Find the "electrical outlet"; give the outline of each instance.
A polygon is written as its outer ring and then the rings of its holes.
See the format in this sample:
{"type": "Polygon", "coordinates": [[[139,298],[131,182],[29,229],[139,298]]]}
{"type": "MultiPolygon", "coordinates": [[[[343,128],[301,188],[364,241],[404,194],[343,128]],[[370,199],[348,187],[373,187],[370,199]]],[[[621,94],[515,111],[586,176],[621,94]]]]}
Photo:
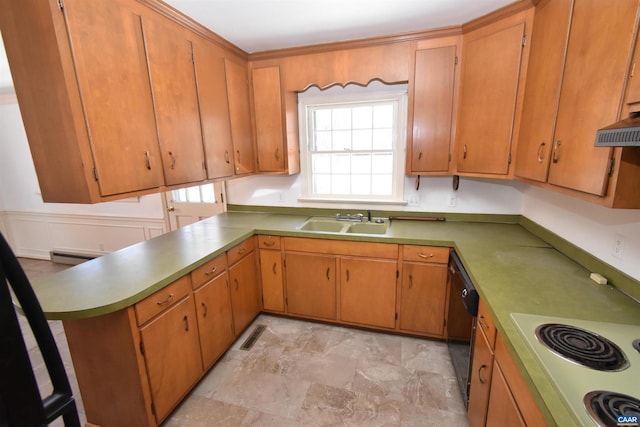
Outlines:
{"type": "Polygon", "coordinates": [[[450,196],[449,194],[447,201],[448,207],[456,207],[457,203],[457,197],[455,194],[451,194],[450,196]]]}
{"type": "Polygon", "coordinates": [[[616,234],[615,237],[613,249],[613,253],[612,253],[614,257],[621,259],[623,258],[624,246],[624,236],[620,235],[621,234],[616,234]]]}
{"type": "Polygon", "coordinates": [[[419,206],[420,204],[420,198],[418,194],[413,194],[409,196],[408,201],[409,206],[419,206]]]}

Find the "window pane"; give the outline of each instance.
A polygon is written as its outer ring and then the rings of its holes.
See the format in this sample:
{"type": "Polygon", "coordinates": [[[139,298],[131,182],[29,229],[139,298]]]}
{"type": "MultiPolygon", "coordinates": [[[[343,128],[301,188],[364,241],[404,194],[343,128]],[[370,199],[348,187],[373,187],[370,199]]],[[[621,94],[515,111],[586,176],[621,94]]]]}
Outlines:
{"type": "Polygon", "coordinates": [[[364,130],[354,130],[353,135],[352,150],[372,150],[372,132],[369,128],[364,130]]]}
{"type": "Polygon", "coordinates": [[[332,154],[331,170],[333,174],[346,174],[350,173],[350,154],[332,154]]]}
{"type": "Polygon", "coordinates": [[[373,132],[373,150],[391,150],[393,147],[393,135],[391,129],[375,129],[373,132]]]}
{"type": "Polygon", "coordinates": [[[337,108],[332,110],[332,129],[351,129],[351,108],[337,108]]]}
{"type": "Polygon", "coordinates": [[[371,188],[371,183],[372,179],[371,175],[352,175],[351,181],[352,185],[352,194],[357,195],[372,195],[371,188]]]}
{"type": "Polygon", "coordinates": [[[331,175],[313,175],[313,194],[331,194],[331,175]]]}
{"type": "Polygon", "coordinates": [[[314,151],[331,151],[331,131],[319,131],[315,133],[315,144],[314,151]]]}
{"type": "Polygon", "coordinates": [[[392,174],[384,175],[372,175],[372,195],[378,195],[383,196],[392,194],[392,174]]]}
{"type": "Polygon", "coordinates": [[[353,174],[371,174],[371,154],[353,154],[351,157],[351,169],[353,174]]]}
{"type": "Polygon", "coordinates": [[[393,170],[393,155],[390,153],[386,153],[384,154],[374,154],[372,157],[372,169],[375,174],[391,174],[393,170]]]}
{"type": "Polygon", "coordinates": [[[201,188],[202,202],[209,203],[214,203],[216,202],[215,197],[214,185],[212,184],[205,184],[207,185],[203,185],[199,188],[201,188]]]}
{"type": "Polygon", "coordinates": [[[331,130],[331,109],[319,109],[314,111],[315,129],[318,130],[331,130]]]}
{"type": "Polygon", "coordinates": [[[180,189],[176,190],[172,190],[172,197],[173,201],[178,202],[186,202],[187,200],[186,193],[185,189],[180,189]]]}
{"type": "Polygon", "coordinates": [[[353,129],[371,129],[373,126],[372,119],[373,121],[373,108],[370,106],[363,107],[359,107],[353,108],[353,129]]]}
{"type": "Polygon", "coordinates": [[[329,174],[331,171],[331,155],[323,154],[322,155],[318,154],[314,154],[312,157],[312,169],[313,173],[318,173],[329,174]]]}
{"type": "Polygon", "coordinates": [[[393,126],[394,109],[392,104],[385,105],[378,105],[374,106],[374,128],[389,128],[393,126]]]}
{"type": "Polygon", "coordinates": [[[200,191],[199,187],[197,186],[195,187],[190,187],[186,189],[187,193],[187,200],[185,201],[192,202],[201,202],[200,191]]]}
{"type": "Polygon", "coordinates": [[[333,194],[346,195],[351,194],[350,181],[350,175],[331,175],[331,193],[333,194]]]}
{"type": "Polygon", "coordinates": [[[345,130],[347,131],[342,130],[342,131],[332,131],[333,143],[333,151],[342,151],[351,149],[351,130],[345,130]]]}

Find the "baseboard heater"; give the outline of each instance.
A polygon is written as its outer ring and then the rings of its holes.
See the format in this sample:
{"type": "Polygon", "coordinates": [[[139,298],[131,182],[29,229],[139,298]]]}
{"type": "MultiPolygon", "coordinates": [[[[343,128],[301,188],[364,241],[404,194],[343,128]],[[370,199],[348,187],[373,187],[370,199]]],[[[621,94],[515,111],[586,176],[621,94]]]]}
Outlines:
{"type": "Polygon", "coordinates": [[[57,250],[53,249],[55,250],[50,251],[50,257],[51,261],[57,263],[61,264],[76,265],[96,258],[100,256],[99,254],[84,253],[67,251],[63,250],[57,250]]]}

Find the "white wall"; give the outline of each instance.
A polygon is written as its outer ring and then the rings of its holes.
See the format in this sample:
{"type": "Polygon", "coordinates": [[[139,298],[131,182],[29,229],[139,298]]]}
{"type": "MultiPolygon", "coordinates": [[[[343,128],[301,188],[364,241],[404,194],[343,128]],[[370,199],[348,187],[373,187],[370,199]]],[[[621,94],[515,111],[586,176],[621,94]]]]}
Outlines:
{"type": "Polygon", "coordinates": [[[612,266],[634,278],[640,281],[640,210],[620,209],[611,209],[589,203],[557,193],[530,186],[524,186],[523,193],[522,214],[528,218],[583,249],[612,266]],[[616,239],[623,239],[622,259],[618,258],[613,255],[616,239]]]}
{"type": "Polygon", "coordinates": [[[461,178],[458,191],[452,191],[452,177],[421,177],[420,186],[416,191],[416,178],[405,177],[404,198],[408,203],[404,205],[374,205],[346,203],[304,202],[297,201],[300,194],[300,175],[291,176],[253,176],[227,181],[227,200],[229,204],[301,207],[312,207],[346,209],[370,209],[439,212],[519,214],[521,210],[521,194],[518,189],[522,184],[505,181],[478,180],[461,178]],[[451,195],[456,197],[456,207],[448,206],[451,195]]]}

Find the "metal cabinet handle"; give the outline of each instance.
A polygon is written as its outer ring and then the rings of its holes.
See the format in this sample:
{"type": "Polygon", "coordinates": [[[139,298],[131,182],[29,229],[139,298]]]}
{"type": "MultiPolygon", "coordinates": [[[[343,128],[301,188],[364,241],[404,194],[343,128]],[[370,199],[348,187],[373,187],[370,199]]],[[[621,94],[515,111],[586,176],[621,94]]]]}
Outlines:
{"type": "Polygon", "coordinates": [[[204,303],[205,302],[201,303],[203,311],[203,317],[205,317],[206,318],[208,311],[206,304],[204,303]]]}
{"type": "Polygon", "coordinates": [[[348,282],[350,277],[350,273],[348,269],[346,269],[346,281],[348,282]]]}
{"type": "Polygon", "coordinates": [[[467,157],[467,144],[464,144],[463,147],[463,159],[466,159],[467,157]]]}
{"type": "Polygon", "coordinates": [[[244,254],[247,250],[247,248],[246,247],[242,247],[244,248],[240,248],[238,251],[238,254],[244,254]]]}
{"type": "Polygon", "coordinates": [[[145,154],[145,167],[149,170],[151,170],[150,156],[149,151],[145,151],[144,156],[145,154]]]}
{"type": "Polygon", "coordinates": [[[271,247],[275,245],[275,242],[273,241],[265,241],[264,244],[264,246],[271,247]]]}
{"type": "Polygon", "coordinates": [[[422,156],[422,151],[420,148],[418,155],[418,160],[420,160],[422,156]]]}
{"type": "Polygon", "coordinates": [[[280,160],[279,149],[280,148],[276,148],[275,154],[275,158],[278,162],[280,160]]]}
{"type": "Polygon", "coordinates": [[[205,275],[209,275],[213,274],[217,271],[217,267],[214,266],[210,271],[205,272],[205,275]]]}
{"type": "Polygon", "coordinates": [[[327,280],[330,280],[330,267],[328,267],[326,271],[326,276],[327,280]]]}
{"type": "Polygon", "coordinates": [[[239,171],[240,169],[240,163],[241,165],[240,156],[240,151],[238,150],[236,150],[236,170],[239,171]]]}
{"type": "Polygon", "coordinates": [[[237,291],[239,288],[239,283],[237,279],[234,279],[235,285],[235,290],[237,291]]]}
{"type": "Polygon", "coordinates": [[[413,281],[412,276],[413,275],[409,274],[409,289],[411,289],[413,285],[413,281]]]}
{"type": "Polygon", "coordinates": [[[421,252],[418,252],[418,256],[424,259],[428,259],[434,257],[434,254],[432,253],[428,254],[428,255],[421,252]]]}
{"type": "Polygon", "coordinates": [[[277,272],[277,268],[276,270],[277,264],[277,262],[274,262],[272,269],[274,276],[277,272]]]}
{"type": "Polygon", "coordinates": [[[542,142],[539,146],[539,147],[537,151],[537,161],[540,163],[542,163],[544,159],[543,153],[543,149],[545,146],[546,145],[545,142],[542,142]]]}
{"type": "Polygon", "coordinates": [[[557,140],[554,145],[553,148],[552,160],[555,164],[556,163],[559,161],[559,157],[558,152],[560,144],[561,146],[561,141],[559,140],[557,140]]]}
{"type": "Polygon", "coordinates": [[[171,163],[170,168],[173,170],[175,167],[176,162],[176,158],[172,152],[170,150],[169,153],[168,153],[171,159],[171,163]]]}
{"type": "Polygon", "coordinates": [[[183,319],[185,324],[185,331],[189,331],[189,324],[188,317],[186,314],[183,319]]]}
{"type": "Polygon", "coordinates": [[[483,366],[482,364],[478,370],[478,372],[479,380],[481,384],[486,384],[487,381],[485,377],[484,379],[481,372],[487,368],[487,365],[483,364],[483,366]]]}
{"type": "Polygon", "coordinates": [[[228,164],[230,163],[230,158],[228,150],[225,150],[224,157],[225,162],[228,164]]]}
{"type": "Polygon", "coordinates": [[[488,323],[484,322],[484,317],[482,314],[478,319],[478,323],[480,324],[482,328],[487,329],[491,328],[490,327],[488,323]]]}
{"type": "Polygon", "coordinates": [[[165,305],[169,303],[173,300],[174,296],[173,292],[172,294],[171,292],[166,299],[161,301],[159,301],[158,300],[157,305],[161,306],[165,305]]]}

